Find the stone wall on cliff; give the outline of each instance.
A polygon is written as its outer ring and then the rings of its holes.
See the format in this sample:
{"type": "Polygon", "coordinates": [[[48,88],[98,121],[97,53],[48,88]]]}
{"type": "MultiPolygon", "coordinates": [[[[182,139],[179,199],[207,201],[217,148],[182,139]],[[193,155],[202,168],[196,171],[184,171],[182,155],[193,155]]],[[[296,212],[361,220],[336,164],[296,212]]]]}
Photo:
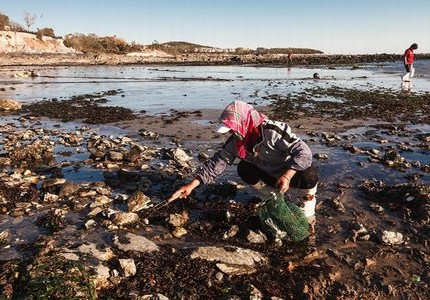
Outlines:
{"type": "Polygon", "coordinates": [[[65,46],[62,39],[43,36],[41,40],[34,34],[22,32],[6,31],[0,31],[0,53],[26,53],[30,54],[53,53],[64,54],[77,52],[74,49],[68,48],[65,46]]]}

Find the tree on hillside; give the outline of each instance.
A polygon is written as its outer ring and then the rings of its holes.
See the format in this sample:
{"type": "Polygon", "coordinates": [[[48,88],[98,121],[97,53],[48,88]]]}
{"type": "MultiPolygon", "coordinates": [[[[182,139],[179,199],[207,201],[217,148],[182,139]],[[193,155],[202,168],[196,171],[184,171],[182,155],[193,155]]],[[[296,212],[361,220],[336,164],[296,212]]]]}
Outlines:
{"type": "Polygon", "coordinates": [[[28,30],[29,30],[31,26],[35,23],[37,17],[36,15],[32,15],[27,12],[24,12],[24,20],[28,30]]]}

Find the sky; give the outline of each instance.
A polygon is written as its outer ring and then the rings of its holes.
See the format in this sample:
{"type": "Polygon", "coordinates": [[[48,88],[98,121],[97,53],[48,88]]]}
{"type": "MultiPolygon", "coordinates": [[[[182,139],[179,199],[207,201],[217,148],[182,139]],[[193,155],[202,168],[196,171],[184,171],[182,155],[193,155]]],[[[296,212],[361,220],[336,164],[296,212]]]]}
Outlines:
{"type": "Polygon", "coordinates": [[[6,15],[13,21],[25,27],[24,14],[35,15],[36,19],[30,30],[47,27],[52,28],[57,36],[78,33],[102,36],[116,36],[130,43],[134,42],[145,45],[155,42],[184,41],[212,47],[229,48],[241,47],[254,49],[258,47],[273,48],[308,48],[320,50],[328,54],[362,54],[391,53],[400,54],[413,43],[417,43],[419,48],[414,53],[430,53],[430,0],[268,0],[0,0],[0,12],[6,15]]]}

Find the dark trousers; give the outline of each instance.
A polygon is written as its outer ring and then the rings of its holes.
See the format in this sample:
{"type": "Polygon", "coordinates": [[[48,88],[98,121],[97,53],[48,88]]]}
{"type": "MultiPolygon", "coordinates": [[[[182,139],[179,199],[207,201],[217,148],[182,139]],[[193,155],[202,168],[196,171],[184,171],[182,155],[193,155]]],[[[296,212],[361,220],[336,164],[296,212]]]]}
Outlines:
{"type": "MultiPolygon", "coordinates": [[[[242,180],[251,185],[257,184],[261,179],[267,186],[275,187],[275,184],[278,178],[273,177],[267,173],[259,169],[254,165],[243,160],[238,164],[237,169],[238,173],[242,180]]],[[[318,182],[318,174],[317,170],[314,166],[310,166],[310,167],[302,171],[297,171],[295,175],[291,178],[290,183],[290,187],[294,187],[302,189],[309,189],[315,187],[318,182]]]]}
{"type": "Polygon", "coordinates": [[[406,64],[404,65],[407,73],[411,72],[411,65],[410,64],[406,64]]]}

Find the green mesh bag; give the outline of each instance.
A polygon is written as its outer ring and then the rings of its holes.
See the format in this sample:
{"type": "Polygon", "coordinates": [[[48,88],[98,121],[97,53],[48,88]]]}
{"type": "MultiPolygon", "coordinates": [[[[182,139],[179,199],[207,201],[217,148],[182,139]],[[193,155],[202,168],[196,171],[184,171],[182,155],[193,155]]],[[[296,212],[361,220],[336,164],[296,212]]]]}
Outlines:
{"type": "Polygon", "coordinates": [[[264,230],[275,237],[280,239],[294,242],[301,241],[308,237],[309,233],[309,226],[308,221],[303,211],[298,206],[291,202],[284,201],[284,195],[281,193],[274,193],[261,203],[257,209],[257,213],[259,218],[262,223],[264,230]]]}

